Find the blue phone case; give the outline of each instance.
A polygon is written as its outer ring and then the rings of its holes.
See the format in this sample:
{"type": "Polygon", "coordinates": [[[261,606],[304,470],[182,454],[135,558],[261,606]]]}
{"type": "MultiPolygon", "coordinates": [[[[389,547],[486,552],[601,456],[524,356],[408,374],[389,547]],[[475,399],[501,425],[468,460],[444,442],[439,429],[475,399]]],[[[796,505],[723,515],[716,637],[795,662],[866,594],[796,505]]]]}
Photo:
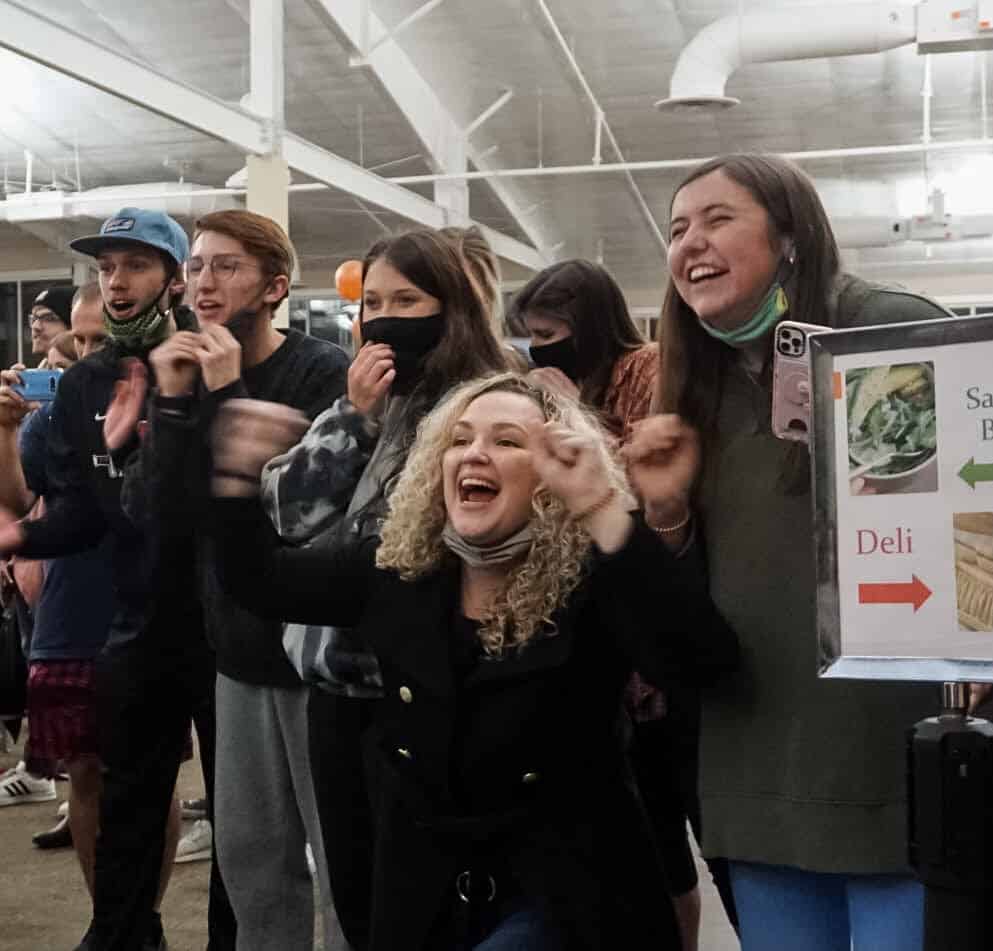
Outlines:
{"type": "Polygon", "coordinates": [[[18,371],[23,383],[14,385],[10,388],[29,402],[47,402],[54,399],[62,372],[61,370],[42,369],[30,369],[18,371]]]}

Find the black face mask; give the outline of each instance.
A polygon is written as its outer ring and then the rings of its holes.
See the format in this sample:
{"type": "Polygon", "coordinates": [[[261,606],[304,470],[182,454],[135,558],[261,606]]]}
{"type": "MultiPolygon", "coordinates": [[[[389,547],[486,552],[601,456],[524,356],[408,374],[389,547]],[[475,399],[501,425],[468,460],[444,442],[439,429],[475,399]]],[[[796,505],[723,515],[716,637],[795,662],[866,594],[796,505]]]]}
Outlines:
{"type": "Polygon", "coordinates": [[[537,367],[554,367],[560,370],[573,382],[578,382],[578,354],[573,336],[570,335],[552,343],[538,346],[531,345],[530,350],[531,357],[537,367]]]}
{"type": "Polygon", "coordinates": [[[252,337],[261,311],[248,308],[243,308],[233,314],[224,325],[239,344],[243,346],[252,337]]]}
{"type": "Polygon", "coordinates": [[[363,343],[379,343],[388,345],[393,349],[395,377],[390,391],[396,393],[410,392],[418,381],[424,360],[440,341],[444,330],[444,321],[441,313],[427,316],[403,318],[391,317],[379,317],[363,322],[361,326],[363,343]]]}

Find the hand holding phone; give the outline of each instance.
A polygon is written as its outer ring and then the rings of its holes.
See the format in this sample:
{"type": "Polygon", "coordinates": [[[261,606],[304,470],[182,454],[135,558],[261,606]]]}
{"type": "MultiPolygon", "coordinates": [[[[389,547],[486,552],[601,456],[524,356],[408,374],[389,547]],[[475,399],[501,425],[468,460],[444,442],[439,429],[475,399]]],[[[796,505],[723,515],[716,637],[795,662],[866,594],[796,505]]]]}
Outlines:
{"type": "Polygon", "coordinates": [[[11,385],[11,389],[25,400],[29,402],[49,402],[55,398],[59,382],[63,371],[56,369],[25,369],[17,372],[22,382],[11,385]]]}
{"type": "Polygon", "coordinates": [[[779,438],[794,441],[808,443],[811,417],[809,334],[830,331],[829,327],[792,321],[782,321],[774,330],[774,358],[772,408],[772,433],[779,438]]]}

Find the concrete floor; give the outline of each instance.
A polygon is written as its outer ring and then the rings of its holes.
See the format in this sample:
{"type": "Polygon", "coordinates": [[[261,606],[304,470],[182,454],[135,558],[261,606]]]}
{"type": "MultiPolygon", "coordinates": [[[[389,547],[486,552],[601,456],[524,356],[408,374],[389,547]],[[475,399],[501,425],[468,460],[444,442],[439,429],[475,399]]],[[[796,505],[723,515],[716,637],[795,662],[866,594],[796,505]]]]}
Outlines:
{"type": "MultiPolygon", "coordinates": [[[[67,794],[66,783],[57,783],[58,801],[0,808],[0,951],[72,951],[89,923],[90,904],[73,850],[41,851],[31,845],[31,834],[54,826],[57,805],[67,794]]],[[[171,951],[202,951],[206,944],[207,861],[176,865],[162,910],[165,929],[171,951]]],[[[702,861],[699,868],[704,907],[699,951],[738,951],[738,945],[702,861]]],[[[198,759],[184,765],[179,778],[180,795],[186,799],[203,795],[198,759]]],[[[15,747],[0,756],[0,772],[16,764],[21,748],[15,747]]]]}
{"type": "MultiPolygon", "coordinates": [[[[31,844],[32,833],[52,828],[56,821],[56,808],[68,794],[67,783],[56,783],[58,799],[52,802],[0,807],[0,951],[73,951],[89,924],[90,902],[74,852],[70,849],[40,851],[31,844]]],[[[162,911],[170,951],[202,951],[206,943],[206,909],[209,862],[195,862],[175,866],[162,911]]],[[[180,795],[186,799],[202,795],[202,781],[197,760],[182,767],[179,783],[180,795]]],[[[0,754],[0,772],[16,764],[21,755],[19,745],[6,754],[0,754]]]]}

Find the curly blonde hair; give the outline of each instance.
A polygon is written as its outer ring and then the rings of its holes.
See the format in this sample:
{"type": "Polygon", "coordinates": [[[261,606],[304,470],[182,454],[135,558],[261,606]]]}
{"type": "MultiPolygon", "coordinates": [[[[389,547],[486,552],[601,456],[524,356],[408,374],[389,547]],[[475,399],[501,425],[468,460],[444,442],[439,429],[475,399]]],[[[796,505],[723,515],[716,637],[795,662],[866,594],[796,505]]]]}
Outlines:
{"type": "MultiPolygon", "coordinates": [[[[436,570],[450,554],[441,537],[447,518],[444,501],[442,459],[451,442],[454,427],[472,401],[490,392],[513,392],[531,399],[542,411],[545,418],[592,437],[603,459],[611,486],[634,501],[622,468],[612,454],[608,437],[596,419],[571,399],[537,389],[522,374],[502,373],[458,386],[421,422],[413,448],[389,501],[389,513],[383,525],[376,561],[378,567],[397,571],[404,580],[412,580],[436,570]]],[[[505,584],[484,615],[479,635],[486,654],[495,657],[525,644],[537,634],[554,634],[556,630],[552,615],[564,605],[583,578],[593,542],[582,524],[571,517],[562,501],[540,486],[533,496],[533,543],[524,561],[510,571],[505,584]]]]}

